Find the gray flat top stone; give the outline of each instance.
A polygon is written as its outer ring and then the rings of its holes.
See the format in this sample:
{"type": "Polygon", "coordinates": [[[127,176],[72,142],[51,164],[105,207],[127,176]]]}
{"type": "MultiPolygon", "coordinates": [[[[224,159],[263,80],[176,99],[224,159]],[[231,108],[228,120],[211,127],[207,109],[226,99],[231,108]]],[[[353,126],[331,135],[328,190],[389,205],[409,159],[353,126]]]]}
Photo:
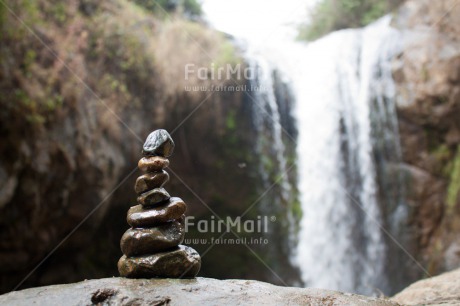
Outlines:
{"type": "Polygon", "coordinates": [[[169,157],[173,153],[175,145],[170,135],[167,131],[163,129],[158,129],[160,130],[156,130],[149,134],[143,146],[143,154],[146,156],[156,156],[169,157]]]}
{"type": "Polygon", "coordinates": [[[64,285],[57,285],[27,289],[20,291],[8,293],[0,296],[0,305],[87,305],[101,303],[105,305],[255,305],[391,305],[398,305],[387,300],[327,290],[307,288],[281,287],[262,282],[250,280],[219,280],[206,278],[186,279],[128,279],[119,277],[85,281],[64,285]]]}

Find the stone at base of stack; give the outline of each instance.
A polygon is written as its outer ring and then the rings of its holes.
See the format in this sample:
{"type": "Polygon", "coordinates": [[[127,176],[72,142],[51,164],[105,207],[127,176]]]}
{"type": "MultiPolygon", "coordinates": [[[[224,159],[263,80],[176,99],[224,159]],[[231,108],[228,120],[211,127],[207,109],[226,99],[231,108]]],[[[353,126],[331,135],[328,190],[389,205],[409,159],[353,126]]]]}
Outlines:
{"type": "Polygon", "coordinates": [[[168,133],[163,130],[157,130],[149,135],[144,146],[144,156],[139,162],[140,170],[147,173],[137,179],[135,187],[138,205],[133,206],[128,210],[127,221],[131,228],[126,231],[121,240],[120,244],[123,254],[118,263],[118,269],[121,276],[132,278],[152,278],[156,277],[169,278],[194,278],[201,268],[201,259],[199,255],[194,249],[180,244],[184,241],[185,232],[184,228],[186,205],[180,198],[170,196],[163,186],[170,177],[164,169],[170,164],[167,158],[173,152],[174,144],[168,133]]]}
{"type": "Polygon", "coordinates": [[[196,276],[200,269],[201,261],[199,254],[192,248],[182,245],[179,246],[172,250],[155,254],[136,257],[128,257],[125,255],[121,257],[118,263],[118,269],[121,276],[133,278],[149,278],[153,277],[176,278],[192,278],[196,276]]]}

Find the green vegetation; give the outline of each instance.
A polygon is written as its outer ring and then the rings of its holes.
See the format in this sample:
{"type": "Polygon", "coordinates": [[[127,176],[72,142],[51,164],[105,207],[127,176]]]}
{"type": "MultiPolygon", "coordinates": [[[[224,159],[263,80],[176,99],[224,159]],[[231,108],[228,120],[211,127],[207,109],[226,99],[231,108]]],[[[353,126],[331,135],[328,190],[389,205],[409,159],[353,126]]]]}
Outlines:
{"type": "Polygon", "coordinates": [[[453,167],[451,171],[450,181],[447,194],[447,203],[449,212],[452,212],[457,202],[458,197],[460,190],[460,146],[458,146],[456,156],[453,162],[453,167]]]}
{"type": "Polygon", "coordinates": [[[59,2],[50,7],[51,12],[53,17],[57,22],[57,24],[61,24],[65,23],[66,19],[67,19],[65,3],[59,2]]]}
{"type": "Polygon", "coordinates": [[[24,58],[24,62],[23,67],[24,65],[24,69],[27,73],[29,71],[33,63],[35,62],[37,55],[35,51],[31,49],[30,49],[26,51],[24,58]]]}
{"type": "Polygon", "coordinates": [[[219,52],[217,58],[215,58],[213,68],[226,67],[226,65],[235,65],[241,62],[241,60],[237,57],[237,53],[235,48],[233,44],[226,40],[222,37],[222,42],[219,46],[219,52]]]}
{"type": "Polygon", "coordinates": [[[405,0],[320,0],[312,10],[309,15],[310,22],[299,29],[299,39],[311,41],[321,37],[333,31],[348,28],[355,28],[364,26],[368,24],[391,11],[401,4],[405,0]]]}
{"type": "Polygon", "coordinates": [[[3,25],[5,21],[6,15],[6,7],[4,5],[0,5],[0,28],[2,31],[0,31],[0,39],[2,39],[3,38],[3,25]]]}
{"type": "Polygon", "coordinates": [[[442,175],[447,178],[450,177],[450,173],[452,166],[451,159],[452,161],[452,155],[451,151],[448,146],[444,142],[433,149],[430,153],[433,156],[435,164],[434,169],[437,173],[442,175]]]}
{"type": "MultiPolygon", "coordinates": [[[[158,3],[171,14],[175,14],[175,18],[164,18],[154,1],[140,0],[127,1],[121,0],[101,3],[93,0],[81,0],[77,10],[56,0],[37,0],[31,1],[19,0],[10,4],[10,8],[36,33],[39,25],[41,38],[67,65],[62,65],[49,50],[28,31],[4,6],[0,4],[0,22],[1,32],[0,59],[6,74],[14,77],[3,79],[0,83],[0,88],[8,89],[0,99],[0,103],[5,106],[2,118],[12,118],[11,122],[36,129],[57,123],[69,109],[78,108],[80,103],[92,103],[85,98],[84,88],[68,69],[73,71],[103,100],[110,101],[111,108],[121,112],[128,107],[137,107],[150,103],[153,93],[159,99],[172,102],[186,94],[189,102],[202,101],[201,92],[184,93],[184,85],[198,84],[196,77],[184,84],[184,66],[188,63],[194,63],[196,67],[219,66],[240,61],[232,44],[228,42],[222,34],[208,29],[202,24],[188,19],[199,16],[201,9],[196,0],[162,0],[158,3]]],[[[106,112],[103,107],[98,114],[105,123],[106,112]]],[[[228,120],[229,127],[237,124],[228,120]]]]}
{"type": "Polygon", "coordinates": [[[233,131],[235,130],[237,126],[236,119],[236,113],[234,110],[230,110],[227,116],[226,121],[226,126],[229,131],[233,131]]]}
{"type": "Polygon", "coordinates": [[[183,4],[184,12],[193,16],[198,16],[202,14],[202,12],[200,4],[195,0],[183,0],[183,4]]]}
{"type": "Polygon", "coordinates": [[[159,0],[155,1],[151,0],[134,0],[133,2],[147,10],[161,15],[165,13],[169,14],[177,11],[182,12],[186,15],[192,17],[196,17],[201,15],[202,13],[200,4],[195,0],[159,0]]]}
{"type": "MultiPolygon", "coordinates": [[[[177,92],[183,92],[185,86],[199,86],[222,85],[223,80],[216,77],[213,78],[208,72],[209,79],[198,78],[197,70],[202,67],[213,69],[216,76],[220,67],[225,67],[242,61],[231,44],[227,42],[223,34],[212,30],[199,23],[181,19],[173,19],[165,21],[160,27],[161,31],[154,43],[162,48],[156,48],[155,52],[155,59],[158,71],[161,78],[162,92],[168,96],[177,96],[177,92]],[[192,64],[194,72],[189,75],[188,79],[184,78],[185,66],[192,64]],[[169,80],[175,80],[173,83],[169,80]]],[[[203,92],[188,92],[186,96],[197,101],[203,99],[203,92]]],[[[226,82],[234,84],[229,80],[224,80],[226,82]]]]}

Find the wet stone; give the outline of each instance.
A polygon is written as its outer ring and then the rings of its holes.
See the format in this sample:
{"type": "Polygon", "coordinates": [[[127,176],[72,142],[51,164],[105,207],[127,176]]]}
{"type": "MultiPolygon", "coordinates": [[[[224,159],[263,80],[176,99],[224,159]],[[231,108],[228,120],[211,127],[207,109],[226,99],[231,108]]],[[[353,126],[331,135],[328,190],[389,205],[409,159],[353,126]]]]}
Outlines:
{"type": "Polygon", "coordinates": [[[159,129],[149,134],[143,146],[143,154],[146,156],[156,156],[169,157],[173,152],[175,145],[171,137],[167,131],[163,129],[159,129]]]}
{"type": "Polygon", "coordinates": [[[118,261],[118,268],[121,276],[136,278],[166,277],[171,278],[195,277],[200,268],[201,259],[198,253],[191,248],[180,245],[184,241],[185,231],[185,218],[186,204],[179,198],[170,196],[163,186],[169,179],[169,174],[163,169],[169,166],[168,158],[173,152],[175,144],[166,130],[156,130],[149,135],[143,147],[143,153],[144,157],[139,160],[138,165],[139,169],[145,173],[137,179],[134,188],[138,196],[137,201],[139,205],[134,206],[129,209],[127,216],[127,222],[132,227],[125,232],[121,239],[120,246],[124,256],[118,261]]]}
{"type": "Polygon", "coordinates": [[[121,257],[118,263],[118,269],[121,276],[132,278],[150,278],[154,277],[173,278],[192,278],[196,276],[200,269],[201,265],[201,259],[198,253],[193,248],[181,245],[175,249],[165,252],[150,255],[135,257],[128,257],[125,255],[121,257]]]}
{"type": "Polygon", "coordinates": [[[133,227],[152,227],[166,222],[180,219],[186,210],[186,205],[180,198],[176,197],[172,197],[167,202],[156,207],[144,207],[141,205],[137,205],[130,208],[128,212],[127,219],[128,224],[133,227]]]}
{"type": "Polygon", "coordinates": [[[138,163],[138,167],[141,171],[150,173],[163,171],[161,170],[169,166],[169,160],[166,158],[158,156],[153,156],[151,157],[144,157],[140,159],[138,163]]]}
{"type": "Polygon", "coordinates": [[[127,256],[144,255],[158,253],[176,247],[183,242],[185,234],[184,224],[182,219],[179,221],[174,221],[150,228],[132,228],[127,230],[122,237],[120,245],[123,253],[127,256]]]}
{"type": "Polygon", "coordinates": [[[163,188],[156,188],[142,194],[137,198],[137,202],[142,205],[145,206],[151,206],[158,205],[170,199],[170,196],[168,192],[163,188]]]}
{"type": "Polygon", "coordinates": [[[162,170],[161,172],[152,173],[148,173],[141,176],[136,180],[135,187],[135,191],[137,194],[141,194],[145,192],[153,189],[162,187],[169,179],[169,175],[166,171],[162,170]]]}

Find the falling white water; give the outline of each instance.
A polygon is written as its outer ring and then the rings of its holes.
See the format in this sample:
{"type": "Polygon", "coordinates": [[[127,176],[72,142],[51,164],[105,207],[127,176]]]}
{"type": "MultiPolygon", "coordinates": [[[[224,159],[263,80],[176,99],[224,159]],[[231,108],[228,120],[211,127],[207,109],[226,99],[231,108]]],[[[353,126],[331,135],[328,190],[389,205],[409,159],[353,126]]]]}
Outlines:
{"type": "MultiPolygon", "coordinates": [[[[275,85],[273,81],[273,69],[265,59],[255,54],[246,53],[246,57],[249,65],[255,72],[254,86],[260,86],[261,90],[257,90],[252,93],[253,97],[253,108],[255,124],[256,128],[260,129],[264,125],[264,121],[270,125],[270,143],[266,143],[265,146],[269,146],[272,150],[276,158],[276,164],[281,175],[285,175],[288,170],[286,158],[286,149],[283,140],[283,132],[281,124],[280,114],[274,91],[275,85]]],[[[281,179],[279,181],[282,200],[287,201],[289,197],[288,193],[292,191],[287,178],[281,179]]],[[[260,154],[264,154],[264,144],[259,142],[264,139],[259,138],[256,144],[256,151],[260,154]]],[[[271,183],[267,177],[265,188],[269,188],[271,183]]],[[[260,132],[263,133],[262,129],[260,132]]]]}
{"type": "MultiPolygon", "coordinates": [[[[277,111],[271,91],[273,87],[271,73],[275,69],[282,72],[291,85],[296,102],[295,115],[298,127],[297,153],[298,157],[298,186],[303,213],[297,247],[291,253],[301,272],[302,280],[306,286],[339,290],[364,294],[375,294],[380,290],[384,292],[391,290],[390,279],[385,270],[387,251],[381,226],[383,222],[377,198],[376,171],[372,156],[373,142],[371,134],[371,105],[377,105],[377,109],[386,109],[389,105],[382,105],[382,97],[391,101],[394,97],[394,86],[391,77],[390,61],[399,50],[399,32],[390,27],[390,17],[386,17],[363,29],[345,30],[333,33],[311,44],[294,42],[291,35],[272,36],[269,40],[261,42],[259,34],[253,37],[244,31],[239,32],[227,26],[218,18],[213,20],[213,10],[208,10],[211,21],[223,30],[247,40],[246,56],[249,62],[263,67],[265,77],[259,80],[260,85],[270,90],[259,95],[258,101],[268,103],[272,109],[277,111]]],[[[251,25],[238,18],[240,28],[251,29],[251,25]]],[[[274,126],[278,125],[279,117],[275,113],[274,126]]],[[[279,134],[285,132],[278,127],[273,130],[279,134]]],[[[389,116],[387,111],[376,116],[389,116]]]]}
{"type": "Polygon", "coordinates": [[[371,99],[375,98],[376,91],[391,90],[390,60],[398,51],[398,33],[389,26],[390,17],[386,17],[363,30],[349,30],[337,32],[307,46],[304,50],[301,62],[302,72],[292,78],[297,98],[297,114],[299,129],[298,151],[299,161],[299,180],[302,206],[305,215],[302,220],[297,259],[302,272],[302,277],[308,286],[327,288],[370,294],[377,290],[388,291],[388,278],[384,269],[386,250],[381,228],[382,220],[377,200],[375,177],[375,167],[373,163],[370,114],[371,99]]]}

